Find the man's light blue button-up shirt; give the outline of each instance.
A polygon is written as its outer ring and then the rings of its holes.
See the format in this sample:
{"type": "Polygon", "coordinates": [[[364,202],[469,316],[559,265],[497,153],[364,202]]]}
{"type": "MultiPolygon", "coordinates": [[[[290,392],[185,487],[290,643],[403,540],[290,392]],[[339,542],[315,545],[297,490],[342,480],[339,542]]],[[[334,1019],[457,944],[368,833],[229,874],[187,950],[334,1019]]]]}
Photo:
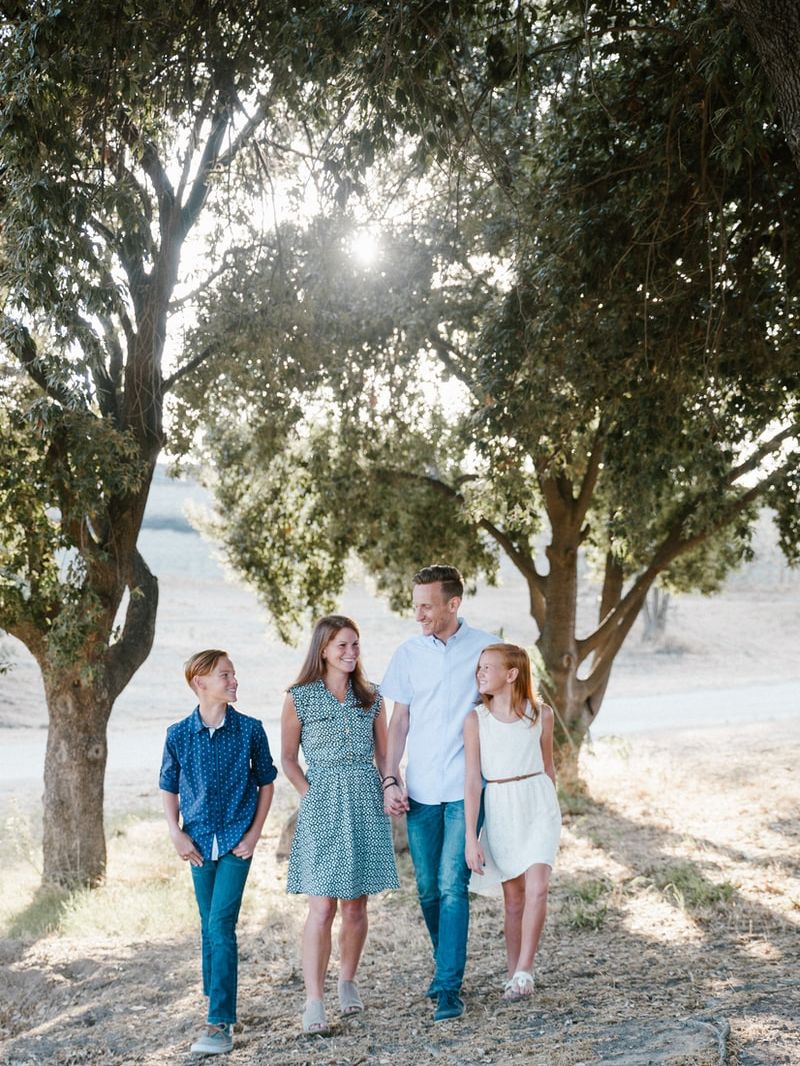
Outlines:
{"type": "Polygon", "coordinates": [[[498,642],[498,638],[486,632],[469,627],[463,619],[459,619],[459,629],[444,643],[435,636],[418,635],[403,643],[394,653],[380,687],[383,697],[409,706],[406,782],[409,795],[418,802],[428,805],[464,799],[464,766],[463,721],[479,699],[475,673],[480,653],[487,645],[498,642]]]}

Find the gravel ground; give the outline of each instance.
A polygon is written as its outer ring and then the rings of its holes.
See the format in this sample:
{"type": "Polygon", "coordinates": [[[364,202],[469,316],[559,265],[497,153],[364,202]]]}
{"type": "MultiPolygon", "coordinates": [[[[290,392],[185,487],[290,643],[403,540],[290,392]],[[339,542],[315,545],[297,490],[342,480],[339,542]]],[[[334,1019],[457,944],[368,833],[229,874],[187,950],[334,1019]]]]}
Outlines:
{"type": "MultiPolygon", "coordinates": [[[[231,1064],[309,1064],[522,1064],[573,1066],[580,1064],[783,1066],[800,1062],[800,982],[797,965],[800,911],[800,795],[796,770],[800,756],[800,721],[602,740],[582,758],[589,796],[569,804],[546,930],[536,970],[537,989],[531,1003],[504,1005],[499,998],[504,972],[501,903],[474,899],[464,1018],[435,1026],[424,993],[431,965],[407,856],[400,856],[402,889],[371,901],[371,932],[359,977],[367,1011],[344,1021],[335,1013],[335,951],[329,983],[329,1012],[335,1023],[331,1037],[302,1037],[298,1021],[303,998],[298,941],[304,915],[303,900],[284,894],[285,863],[275,857],[278,833],[292,798],[282,789],[255,860],[240,928],[240,1020],[231,1064]]],[[[203,1016],[188,887],[164,846],[165,831],[158,820],[132,817],[115,832],[108,883],[96,906],[112,907],[105,932],[76,930],[0,940],[4,979],[0,994],[0,1060],[12,1066],[50,1066],[190,1063],[189,1044],[203,1016]],[[181,891],[187,914],[161,915],[149,914],[137,922],[122,913],[115,925],[112,892],[128,900],[160,880],[169,892],[181,891]]],[[[6,914],[14,914],[14,900],[5,897],[6,914]]]]}

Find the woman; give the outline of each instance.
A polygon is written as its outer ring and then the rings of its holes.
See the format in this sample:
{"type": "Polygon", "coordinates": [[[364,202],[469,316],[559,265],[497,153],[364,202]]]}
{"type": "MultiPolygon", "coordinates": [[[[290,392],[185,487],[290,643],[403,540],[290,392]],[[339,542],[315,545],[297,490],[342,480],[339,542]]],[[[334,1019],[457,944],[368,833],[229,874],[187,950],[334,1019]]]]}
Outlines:
{"type": "Polygon", "coordinates": [[[386,771],[387,724],[384,703],[376,687],[367,681],[360,663],[359,633],[356,624],[346,616],[332,615],[318,621],[300,675],[287,692],[282,711],[282,764],[285,774],[301,796],[297,825],[289,859],[288,892],[308,894],[309,907],[302,940],[303,969],[307,1000],[302,1017],[305,1033],[329,1032],[323,997],[324,982],[331,950],[331,927],[341,900],[339,997],[342,1016],[364,1010],[354,978],[367,934],[367,895],[398,886],[389,818],[383,812],[381,777],[386,771]],[[308,767],[305,773],[299,763],[300,747],[308,767]]]}

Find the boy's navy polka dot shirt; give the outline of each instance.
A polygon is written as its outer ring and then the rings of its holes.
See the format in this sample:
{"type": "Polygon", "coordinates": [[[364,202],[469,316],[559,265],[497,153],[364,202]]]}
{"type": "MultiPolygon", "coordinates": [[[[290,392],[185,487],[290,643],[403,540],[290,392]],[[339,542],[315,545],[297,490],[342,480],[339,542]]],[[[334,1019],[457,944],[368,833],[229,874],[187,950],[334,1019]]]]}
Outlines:
{"type": "Polygon", "coordinates": [[[234,849],[252,822],[256,808],[259,788],[273,782],[277,775],[262,722],[238,712],[229,705],[226,709],[224,724],[211,733],[202,720],[198,706],[189,717],[168,727],[160,774],[160,789],[178,794],[184,829],[205,859],[211,858],[213,838],[217,837],[219,857],[234,849]]]}

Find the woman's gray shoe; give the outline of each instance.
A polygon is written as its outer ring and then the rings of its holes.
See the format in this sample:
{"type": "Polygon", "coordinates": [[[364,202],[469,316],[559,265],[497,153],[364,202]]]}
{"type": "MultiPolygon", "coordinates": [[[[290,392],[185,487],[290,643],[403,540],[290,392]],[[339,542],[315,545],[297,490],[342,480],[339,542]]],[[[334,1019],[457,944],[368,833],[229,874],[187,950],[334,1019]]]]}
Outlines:
{"type": "Polygon", "coordinates": [[[344,1017],[364,1011],[364,1005],[359,993],[358,989],[354,981],[346,981],[340,979],[338,983],[338,989],[341,1013],[344,1017]]]}
{"type": "Polygon", "coordinates": [[[302,1016],[302,1022],[303,1032],[308,1035],[328,1035],[330,1031],[326,1016],[323,1000],[308,998],[302,1016]]]}
{"type": "Polygon", "coordinates": [[[233,1048],[233,1027],[231,1023],[218,1025],[209,1024],[206,1033],[199,1037],[191,1046],[190,1051],[196,1054],[212,1055],[230,1052],[233,1048]]]}

